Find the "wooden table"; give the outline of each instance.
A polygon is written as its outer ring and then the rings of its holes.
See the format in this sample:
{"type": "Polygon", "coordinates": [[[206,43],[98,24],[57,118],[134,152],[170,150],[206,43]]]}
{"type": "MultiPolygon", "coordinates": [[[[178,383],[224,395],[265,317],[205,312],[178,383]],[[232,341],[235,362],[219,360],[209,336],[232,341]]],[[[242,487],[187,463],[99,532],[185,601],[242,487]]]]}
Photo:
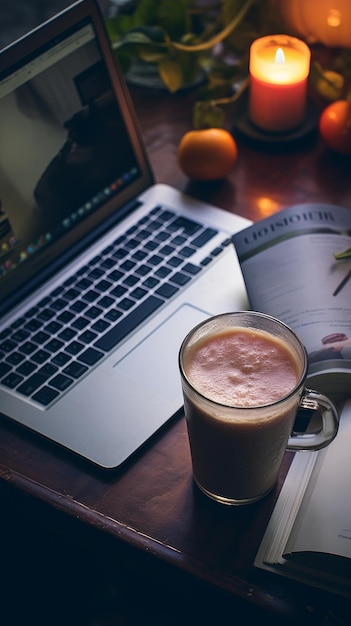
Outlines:
{"type": "MultiPolygon", "coordinates": [[[[89,621],[97,587],[111,612],[119,610],[118,586],[126,594],[125,576],[134,588],[135,604],[143,602],[150,613],[162,600],[169,619],[159,620],[165,624],[187,623],[186,616],[196,623],[222,623],[227,615],[233,620],[269,619],[270,623],[327,624],[351,624],[351,603],[343,598],[253,568],[252,563],[291,459],[291,453],[286,454],[278,487],[261,502],[242,508],[225,507],[208,500],[193,484],[185,420],[180,413],[122,469],[111,472],[100,471],[65,451],[4,420],[0,421],[0,485],[2,520],[1,546],[7,556],[2,558],[2,571],[8,583],[0,586],[5,598],[10,587],[20,599],[28,586],[33,591],[34,583],[22,575],[19,583],[14,573],[21,571],[25,564],[11,557],[36,553],[40,536],[43,542],[44,562],[52,567],[41,572],[44,579],[53,575],[56,566],[51,556],[66,563],[65,577],[76,582],[79,601],[77,611],[89,621]],[[66,546],[65,558],[60,557],[61,546],[66,546]]],[[[176,159],[177,145],[183,133],[190,128],[195,93],[191,91],[175,95],[133,87],[131,91],[157,181],[171,184],[195,196],[256,221],[293,203],[317,201],[351,206],[350,159],[338,157],[327,151],[315,134],[299,145],[272,150],[267,146],[253,146],[245,139],[238,139],[239,159],[231,175],[222,183],[200,184],[190,183],[178,168],[176,159]]],[[[39,593],[39,605],[45,596],[56,603],[55,615],[66,601],[62,591],[57,595],[48,582],[45,594],[39,593]]],[[[144,618],[134,623],[149,623],[143,612],[144,618]]]]}

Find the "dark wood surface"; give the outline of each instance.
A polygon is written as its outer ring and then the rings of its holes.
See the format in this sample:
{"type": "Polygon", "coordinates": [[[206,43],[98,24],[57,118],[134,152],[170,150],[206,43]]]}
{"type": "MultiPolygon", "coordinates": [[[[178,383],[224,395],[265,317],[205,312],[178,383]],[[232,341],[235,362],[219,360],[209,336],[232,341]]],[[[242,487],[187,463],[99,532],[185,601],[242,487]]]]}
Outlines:
{"type": "MultiPolygon", "coordinates": [[[[344,599],[253,568],[253,560],[292,456],[287,452],[278,486],[264,501],[246,507],[232,508],[215,504],[199,493],[192,480],[190,457],[184,416],[179,414],[120,470],[104,473],[67,452],[4,420],[0,421],[0,487],[2,518],[2,549],[7,545],[7,559],[2,561],[3,572],[12,569],[12,582],[0,587],[3,592],[14,585],[20,596],[30,583],[22,574],[22,588],[16,577],[28,555],[28,544],[42,537],[47,560],[51,551],[56,561],[44,562],[42,574],[45,580],[66,548],[68,552],[66,577],[73,576],[80,562],[79,574],[81,585],[79,600],[86,610],[76,609],[81,616],[87,614],[99,579],[111,612],[118,611],[119,598],[115,587],[121,587],[121,578],[135,581],[133,603],[144,602],[149,609],[167,598],[167,617],[159,621],[165,624],[186,623],[186,615],[194,622],[194,614],[181,603],[191,600],[202,621],[222,623],[225,615],[247,619],[269,619],[270,623],[329,624],[351,624],[351,603],[344,599]]],[[[157,182],[170,183],[190,194],[256,221],[293,203],[318,201],[345,205],[351,209],[350,159],[338,157],[326,150],[316,133],[301,144],[273,150],[266,146],[252,146],[244,139],[238,139],[239,157],[233,172],[222,183],[200,184],[190,183],[178,168],[176,157],[177,147],[182,134],[191,127],[192,110],[195,94],[191,91],[176,95],[132,87],[132,94],[157,182]]],[[[45,592],[62,609],[62,595],[53,594],[45,592]]],[[[135,623],[149,623],[140,608],[135,623]]]]}

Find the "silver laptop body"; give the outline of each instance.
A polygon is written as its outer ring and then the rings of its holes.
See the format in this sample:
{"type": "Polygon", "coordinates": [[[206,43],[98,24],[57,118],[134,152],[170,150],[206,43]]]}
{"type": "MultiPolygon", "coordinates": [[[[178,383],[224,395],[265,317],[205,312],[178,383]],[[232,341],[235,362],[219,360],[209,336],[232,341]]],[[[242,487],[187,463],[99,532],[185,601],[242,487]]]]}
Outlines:
{"type": "Polygon", "coordinates": [[[81,0],[0,53],[0,413],[103,468],[115,468],[131,456],[183,406],[177,361],[181,340],[192,327],[211,314],[247,308],[247,296],[230,235],[250,224],[247,220],[195,200],[166,185],[155,184],[124,79],[111,51],[99,8],[93,0],[81,0]]]}

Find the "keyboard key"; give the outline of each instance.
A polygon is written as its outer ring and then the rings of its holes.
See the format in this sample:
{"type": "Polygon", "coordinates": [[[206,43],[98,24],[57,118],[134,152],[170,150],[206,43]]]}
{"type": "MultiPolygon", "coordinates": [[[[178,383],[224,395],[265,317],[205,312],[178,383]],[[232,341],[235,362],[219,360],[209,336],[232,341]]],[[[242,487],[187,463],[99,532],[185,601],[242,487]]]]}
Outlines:
{"type": "Polygon", "coordinates": [[[67,364],[71,359],[71,356],[67,354],[64,352],[59,352],[51,359],[51,363],[52,363],[58,366],[63,366],[67,364]]]}
{"type": "Polygon", "coordinates": [[[172,269],[168,267],[164,266],[159,268],[155,271],[155,276],[159,277],[160,278],[164,278],[168,276],[172,271],[172,269]]]}
{"type": "Polygon", "coordinates": [[[163,259],[160,255],[156,254],[154,255],[152,255],[148,260],[148,264],[150,264],[153,266],[159,265],[163,260],[163,259]]]}
{"type": "Polygon", "coordinates": [[[51,386],[60,391],[63,391],[67,389],[74,381],[73,379],[63,374],[57,374],[50,382],[50,386],[51,386]]]}
{"type": "Polygon", "coordinates": [[[123,313],[117,309],[110,309],[106,314],[105,316],[104,316],[106,320],[115,321],[121,317],[123,313]]]}
{"type": "Polygon", "coordinates": [[[93,302],[99,298],[100,297],[100,293],[98,291],[91,289],[88,291],[81,297],[85,298],[83,299],[89,302],[93,302]]]}
{"type": "Polygon", "coordinates": [[[119,298],[127,292],[127,288],[122,286],[123,285],[119,285],[112,289],[110,293],[117,298],[119,298]]]}
{"type": "Polygon", "coordinates": [[[180,286],[182,286],[188,283],[191,279],[192,278],[188,275],[184,274],[180,272],[176,272],[170,279],[170,280],[180,286]]]}
{"type": "Polygon", "coordinates": [[[154,277],[149,277],[142,283],[147,289],[151,289],[153,288],[158,284],[160,283],[160,280],[159,280],[154,277]]]}
{"type": "Polygon", "coordinates": [[[154,292],[157,294],[167,299],[173,296],[179,289],[174,285],[168,284],[170,283],[166,283],[162,285],[154,292]]]}
{"type": "Polygon", "coordinates": [[[147,295],[147,291],[144,289],[140,287],[135,288],[130,294],[131,297],[137,300],[139,300],[143,298],[143,297],[147,295]]]}
{"type": "Polygon", "coordinates": [[[69,323],[74,317],[74,313],[70,311],[65,311],[58,315],[57,320],[65,324],[69,323]]]}
{"type": "Polygon", "coordinates": [[[107,278],[113,282],[113,283],[116,282],[121,279],[124,275],[123,273],[118,270],[113,270],[112,272],[107,275],[107,278]]]}
{"type": "Polygon", "coordinates": [[[45,386],[37,392],[33,397],[33,399],[44,406],[48,406],[59,394],[59,391],[54,389],[50,387],[45,386]]]}
{"type": "Polygon", "coordinates": [[[40,349],[31,356],[32,361],[40,365],[41,364],[45,363],[50,357],[50,353],[45,350],[40,349]]]}
{"type": "Polygon", "coordinates": [[[90,280],[86,278],[82,278],[75,284],[75,288],[80,290],[84,290],[87,289],[92,286],[93,283],[92,280],[90,280]]]}
{"type": "Polygon", "coordinates": [[[161,306],[164,301],[152,295],[150,296],[127,316],[115,325],[102,337],[94,344],[95,348],[107,351],[111,349],[116,345],[141,323],[161,306]]]}
{"type": "Polygon", "coordinates": [[[75,341],[73,341],[65,347],[65,351],[70,354],[75,355],[76,355],[83,350],[85,346],[81,342],[75,341]]]}
{"type": "Polygon", "coordinates": [[[20,351],[27,355],[29,355],[36,351],[38,346],[32,342],[28,341],[19,347],[20,351]]]}
{"type": "Polygon", "coordinates": [[[118,303],[118,307],[124,311],[127,311],[133,307],[135,303],[135,301],[130,299],[131,298],[124,298],[118,303]]]}
{"type": "Polygon", "coordinates": [[[46,381],[48,377],[43,374],[36,372],[26,380],[23,384],[18,387],[17,391],[22,394],[28,397],[32,395],[39,387],[43,386],[46,381]]]}
{"type": "MultiPolygon", "coordinates": [[[[22,318],[16,318],[18,319],[14,321],[11,326],[11,329],[15,330],[22,327],[25,323],[26,321],[25,317],[20,317],[22,318]]],[[[4,332],[9,333],[10,331],[10,329],[9,328],[4,330],[4,332]]]]}
{"type": "Polygon", "coordinates": [[[76,336],[77,332],[71,328],[65,328],[65,329],[61,331],[58,335],[59,339],[63,341],[63,342],[70,341],[76,336]]]}
{"type": "Polygon", "coordinates": [[[17,348],[17,343],[14,342],[14,341],[7,339],[0,344],[0,349],[5,353],[9,353],[11,352],[17,348]]]}
{"type": "Polygon", "coordinates": [[[70,307],[70,311],[74,313],[80,313],[88,306],[88,302],[84,302],[83,300],[76,300],[70,307]]]}
{"type": "Polygon", "coordinates": [[[8,373],[12,368],[10,364],[3,362],[1,362],[0,365],[0,379],[8,373]]]}
{"type": "Polygon", "coordinates": [[[11,372],[3,378],[2,377],[1,383],[5,386],[9,388],[13,389],[18,385],[24,380],[23,376],[13,372],[11,372]]]}
{"type": "Polygon", "coordinates": [[[50,339],[50,335],[47,333],[43,331],[39,331],[32,336],[32,341],[33,341],[39,344],[43,344],[50,339]]]}
{"type": "Polygon", "coordinates": [[[120,260],[128,256],[129,252],[128,250],[123,248],[118,248],[112,255],[112,257],[117,260],[120,260]]]}
{"type": "Polygon", "coordinates": [[[163,242],[165,241],[171,236],[169,232],[165,231],[160,231],[160,232],[156,234],[155,239],[156,241],[163,242]]]}
{"type": "Polygon", "coordinates": [[[146,256],[147,258],[147,252],[146,252],[143,250],[138,250],[137,252],[133,253],[132,258],[133,258],[138,261],[141,261],[145,259],[146,256]]]}
{"type": "Polygon", "coordinates": [[[182,216],[175,219],[169,226],[174,230],[181,230],[188,235],[194,234],[203,227],[198,223],[182,216]]]}
{"type": "Polygon", "coordinates": [[[95,319],[99,317],[103,312],[103,311],[100,307],[94,306],[90,308],[85,312],[85,316],[86,316],[90,319],[95,319]]]}
{"type": "Polygon", "coordinates": [[[115,264],[115,260],[114,260],[111,258],[107,258],[102,262],[101,266],[107,269],[111,269],[115,264]]]}
{"type": "Polygon", "coordinates": [[[16,332],[12,334],[11,339],[17,343],[20,343],[26,340],[30,336],[29,332],[19,329],[20,330],[16,330],[16,332]]]}
{"type": "Polygon", "coordinates": [[[55,315],[55,311],[54,311],[50,309],[44,309],[38,312],[38,318],[43,321],[45,322],[51,320],[55,315]]]}
{"type": "Polygon", "coordinates": [[[135,272],[138,276],[144,276],[151,272],[154,269],[150,266],[146,265],[142,265],[136,269],[135,272]]]}
{"type": "Polygon", "coordinates": [[[97,333],[90,330],[85,330],[79,337],[79,341],[81,341],[85,343],[90,343],[95,339],[99,336],[98,335],[97,333]]]}
{"type": "Polygon", "coordinates": [[[104,320],[100,320],[102,319],[99,320],[93,324],[91,328],[95,331],[99,333],[103,333],[106,329],[110,327],[110,323],[104,320]]]}
{"type": "Polygon", "coordinates": [[[131,238],[133,239],[129,239],[125,244],[126,248],[127,248],[130,250],[134,249],[138,247],[140,243],[138,240],[139,239],[131,238]]]}
{"type": "Polygon", "coordinates": [[[199,266],[195,265],[191,263],[187,263],[184,267],[183,265],[182,271],[184,271],[194,276],[200,272],[201,272],[202,268],[199,266]]]}
{"type": "Polygon", "coordinates": [[[13,352],[7,357],[6,361],[10,364],[14,366],[15,366],[22,362],[25,358],[26,357],[18,352],[13,352]]]}
{"type": "Polygon", "coordinates": [[[97,302],[98,306],[102,307],[103,309],[107,309],[113,305],[115,301],[114,299],[108,296],[104,296],[97,302]]]}
{"type": "Polygon", "coordinates": [[[69,289],[64,293],[65,297],[68,301],[72,301],[79,297],[80,296],[80,292],[76,289],[73,288],[69,289]]]}
{"type": "Polygon", "coordinates": [[[44,330],[49,333],[52,334],[54,334],[58,332],[63,328],[62,324],[56,321],[52,321],[44,327],[44,330]]]}
{"type": "Polygon", "coordinates": [[[174,254],[175,250],[176,250],[174,246],[166,245],[161,248],[160,248],[158,252],[164,256],[169,256],[173,254],[174,254]]]}
{"type": "Polygon", "coordinates": [[[129,276],[127,276],[126,279],[123,280],[123,284],[129,287],[131,287],[135,285],[139,280],[140,278],[139,276],[131,275],[129,276]]]}
{"type": "Polygon", "coordinates": [[[75,361],[71,363],[65,368],[64,367],[63,373],[74,378],[74,379],[78,379],[80,377],[87,371],[88,371],[88,367],[76,361],[75,361]]]}
{"type": "Polygon", "coordinates": [[[174,246],[179,246],[184,244],[187,240],[187,238],[183,236],[179,235],[172,239],[170,243],[174,246]]]}
{"type": "Polygon", "coordinates": [[[212,250],[211,254],[215,257],[222,253],[223,249],[221,246],[216,247],[214,250],[212,250]]]}
{"type": "Polygon", "coordinates": [[[178,267],[183,263],[183,259],[179,257],[174,256],[167,260],[167,264],[171,266],[172,267],[178,267]]]}
{"type": "Polygon", "coordinates": [[[59,340],[59,339],[54,338],[48,342],[45,346],[45,350],[47,350],[51,353],[53,353],[57,352],[63,348],[64,346],[64,342],[59,340]]]}
{"type": "Polygon", "coordinates": [[[104,353],[100,351],[90,347],[89,348],[79,355],[78,360],[83,363],[87,365],[91,366],[98,362],[104,355],[104,353]]]}
{"type": "Polygon", "coordinates": [[[84,317],[79,317],[72,322],[72,327],[77,330],[82,330],[88,326],[90,322],[90,320],[84,317]]]}
{"type": "Polygon", "coordinates": [[[16,370],[18,373],[24,376],[28,376],[34,371],[37,369],[37,364],[34,363],[30,361],[27,360],[21,364],[16,370]]]}
{"type": "Polygon", "coordinates": [[[150,251],[154,251],[159,245],[158,243],[153,240],[146,242],[144,248],[150,251]]]}
{"type": "Polygon", "coordinates": [[[208,228],[200,234],[191,241],[191,245],[198,247],[198,248],[201,247],[216,235],[218,232],[217,230],[209,228],[208,228]]]}
{"type": "Polygon", "coordinates": [[[179,252],[180,255],[185,258],[188,258],[193,255],[196,251],[196,249],[189,246],[184,246],[179,252]]]}
{"type": "Polygon", "coordinates": [[[129,271],[135,267],[136,265],[136,263],[134,261],[128,260],[121,264],[120,268],[125,271],[129,271]]]}
{"type": "Polygon", "coordinates": [[[56,311],[62,311],[67,305],[67,301],[62,298],[60,298],[55,300],[51,303],[50,307],[56,311]]]}
{"type": "Polygon", "coordinates": [[[104,275],[104,271],[102,269],[98,268],[95,268],[88,273],[88,277],[93,280],[99,279],[100,277],[104,275]]]}
{"type": "Polygon", "coordinates": [[[111,287],[113,283],[105,279],[104,279],[95,284],[95,288],[102,292],[104,292],[111,288],[111,287]]]}

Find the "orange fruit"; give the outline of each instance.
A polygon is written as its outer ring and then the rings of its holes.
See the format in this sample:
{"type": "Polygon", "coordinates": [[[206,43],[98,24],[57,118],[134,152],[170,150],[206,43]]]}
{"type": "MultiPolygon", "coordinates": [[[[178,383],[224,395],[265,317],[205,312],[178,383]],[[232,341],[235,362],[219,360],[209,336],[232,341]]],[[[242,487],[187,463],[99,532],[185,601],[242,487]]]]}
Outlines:
{"type": "Polygon", "coordinates": [[[345,100],[338,100],[328,105],[322,112],[319,119],[319,130],[322,137],[327,146],[336,152],[343,154],[351,154],[351,101],[345,100]]]}
{"type": "Polygon", "coordinates": [[[224,178],[230,171],[234,165],[237,159],[238,153],[237,145],[232,135],[227,131],[221,128],[209,128],[205,129],[188,131],[182,138],[178,147],[178,163],[183,172],[191,179],[201,181],[214,181],[224,178]]]}

